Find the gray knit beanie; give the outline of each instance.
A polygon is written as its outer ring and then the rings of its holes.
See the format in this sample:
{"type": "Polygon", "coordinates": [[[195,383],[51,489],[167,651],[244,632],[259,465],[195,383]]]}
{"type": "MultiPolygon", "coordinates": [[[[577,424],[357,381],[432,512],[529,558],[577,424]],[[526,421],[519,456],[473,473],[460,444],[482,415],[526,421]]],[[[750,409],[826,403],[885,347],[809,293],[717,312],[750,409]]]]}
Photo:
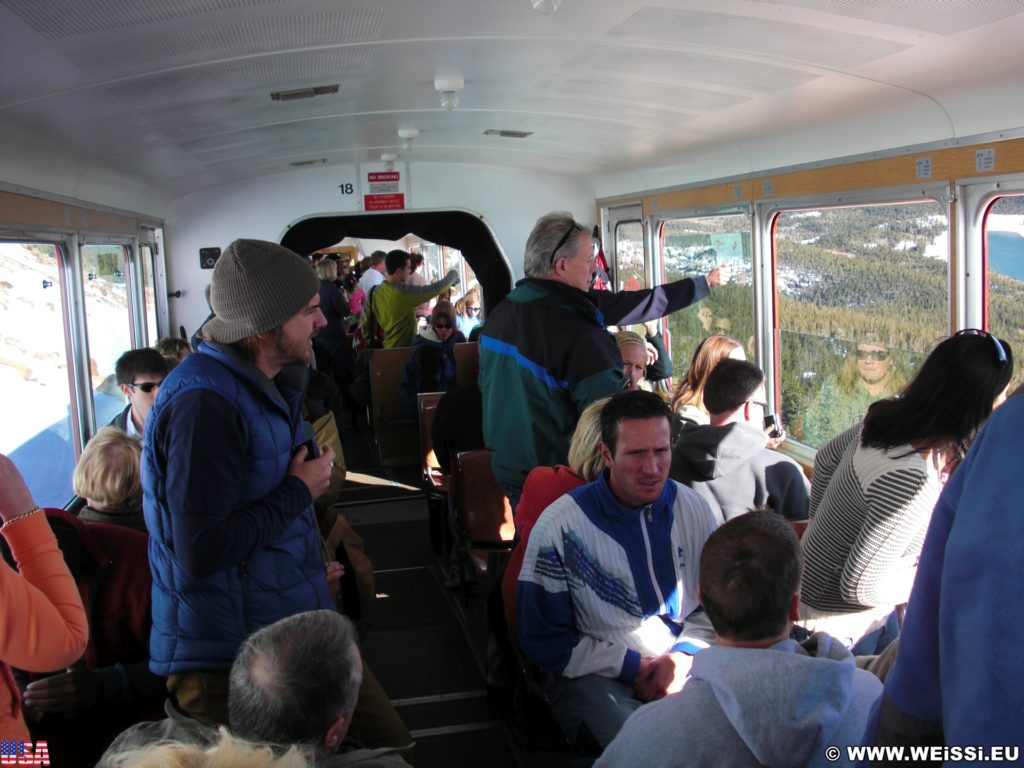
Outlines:
{"type": "Polygon", "coordinates": [[[231,243],[217,261],[211,281],[210,304],[215,315],[203,328],[204,335],[216,342],[228,344],[278,328],[304,307],[318,291],[320,282],[308,263],[299,254],[272,242],[239,238],[231,243]]]}

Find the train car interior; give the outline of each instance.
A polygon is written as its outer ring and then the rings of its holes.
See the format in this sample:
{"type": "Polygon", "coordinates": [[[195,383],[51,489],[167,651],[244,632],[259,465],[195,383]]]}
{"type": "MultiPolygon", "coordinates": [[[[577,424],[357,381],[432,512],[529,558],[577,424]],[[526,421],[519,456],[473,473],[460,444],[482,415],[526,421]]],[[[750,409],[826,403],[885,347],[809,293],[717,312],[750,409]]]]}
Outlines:
{"type": "MultiPolygon", "coordinates": [[[[327,253],[347,264],[391,247],[422,254],[428,282],[457,271],[453,303],[476,288],[484,320],[524,276],[524,244],[539,216],[564,209],[595,232],[612,291],[641,290],[725,266],[726,281],[704,301],[659,321],[673,373],[660,387],[668,397],[702,338],[717,332],[736,338],[766,374],[767,405],[787,430],[780,450],[810,473],[817,450],[857,420],[871,400],[897,393],[939,340],[962,328],[986,329],[1024,351],[1024,9],[1018,0],[861,0],[16,0],[0,1],[0,454],[11,456],[40,506],[73,504],[72,473],[86,443],[126,405],[113,373],[119,355],[169,336],[191,338],[210,313],[205,291],[222,250],[236,237],[275,241],[305,257],[327,253]]],[[[422,395],[413,417],[399,408],[399,383],[409,348],[370,354],[363,397],[336,396],[347,479],[333,504],[364,541],[375,579],[362,653],[415,738],[415,766],[569,765],[576,758],[545,710],[535,682],[510,655],[496,678],[494,577],[512,540],[508,504],[478,455],[440,473],[428,434],[436,401],[422,395]]],[[[468,341],[455,355],[459,383],[475,382],[479,365],[477,345],[468,341]]]]}

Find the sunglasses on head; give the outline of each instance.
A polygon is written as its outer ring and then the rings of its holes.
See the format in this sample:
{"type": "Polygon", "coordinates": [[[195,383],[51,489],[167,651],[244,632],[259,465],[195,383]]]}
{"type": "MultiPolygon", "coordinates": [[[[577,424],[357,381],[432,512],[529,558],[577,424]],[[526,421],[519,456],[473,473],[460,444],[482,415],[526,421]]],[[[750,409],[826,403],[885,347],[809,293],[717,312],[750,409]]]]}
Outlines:
{"type": "Polygon", "coordinates": [[[561,238],[555,247],[552,251],[550,259],[550,264],[554,265],[557,252],[564,246],[572,234],[577,231],[584,231],[583,227],[573,220],[570,227],[561,238]]]}
{"type": "Polygon", "coordinates": [[[1008,359],[1005,348],[998,338],[992,334],[984,330],[967,328],[956,332],[954,336],[974,336],[985,337],[991,339],[996,348],[999,368],[1003,367],[1008,364],[1008,359]]]}
{"type": "Polygon", "coordinates": [[[867,350],[857,349],[854,354],[858,360],[863,360],[882,361],[888,359],[890,355],[888,350],[867,350]]]}
{"type": "Polygon", "coordinates": [[[146,382],[142,382],[129,384],[128,386],[134,389],[138,389],[145,393],[150,393],[157,389],[161,386],[162,382],[152,382],[148,381],[146,382]]]}

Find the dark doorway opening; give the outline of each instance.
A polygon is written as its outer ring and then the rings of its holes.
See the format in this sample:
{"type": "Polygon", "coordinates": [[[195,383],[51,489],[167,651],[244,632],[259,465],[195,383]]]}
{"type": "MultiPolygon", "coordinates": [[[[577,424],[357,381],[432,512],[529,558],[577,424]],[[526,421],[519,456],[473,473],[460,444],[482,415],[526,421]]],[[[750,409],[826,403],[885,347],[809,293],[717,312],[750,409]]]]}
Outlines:
{"type": "Polygon", "coordinates": [[[333,245],[346,237],[397,240],[410,233],[431,242],[458,249],[475,274],[482,290],[484,303],[488,310],[493,309],[511,289],[513,284],[512,276],[489,229],[478,216],[462,211],[439,211],[379,214],[356,214],[317,217],[304,220],[291,227],[282,239],[282,245],[302,255],[333,245]]]}

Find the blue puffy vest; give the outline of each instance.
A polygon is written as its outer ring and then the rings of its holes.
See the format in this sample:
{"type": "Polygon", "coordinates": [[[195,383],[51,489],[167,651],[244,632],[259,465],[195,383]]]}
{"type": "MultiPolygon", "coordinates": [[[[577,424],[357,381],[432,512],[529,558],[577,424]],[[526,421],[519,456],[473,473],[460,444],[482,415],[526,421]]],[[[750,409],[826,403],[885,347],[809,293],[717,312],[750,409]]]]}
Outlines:
{"type": "Polygon", "coordinates": [[[240,645],[251,632],[297,612],[333,607],[327,588],[319,536],[311,506],[298,515],[275,541],[250,555],[243,564],[231,564],[201,579],[187,574],[174,554],[172,533],[176,511],[167,508],[165,467],[158,464],[154,435],[175,429],[174,400],[183,393],[202,388],[215,391],[241,413],[247,439],[237,450],[246,457],[246,471],[238,504],[241,508],[267,495],[283,482],[294,449],[301,441],[299,408],[302,392],[281,387],[288,403],[276,396],[268,381],[226,351],[204,343],[197,354],[189,355],[167,378],[147,419],[143,465],[144,513],[150,533],[149,556],[153,578],[152,627],[150,639],[150,667],[155,674],[166,675],[193,670],[229,668],[240,645]]]}

